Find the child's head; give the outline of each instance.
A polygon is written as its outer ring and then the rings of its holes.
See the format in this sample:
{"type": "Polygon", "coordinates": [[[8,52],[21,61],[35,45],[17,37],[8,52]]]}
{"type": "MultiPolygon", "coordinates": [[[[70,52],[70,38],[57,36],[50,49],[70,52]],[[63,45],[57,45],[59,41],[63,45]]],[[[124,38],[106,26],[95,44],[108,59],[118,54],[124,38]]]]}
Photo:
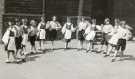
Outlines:
{"type": "Polygon", "coordinates": [[[84,21],[85,21],[85,18],[84,17],[80,17],[82,18],[79,20],[84,21]]]}
{"type": "Polygon", "coordinates": [[[126,22],[127,21],[121,21],[120,24],[121,27],[124,28],[125,28],[126,22]]]}
{"type": "Polygon", "coordinates": [[[45,21],[45,17],[43,15],[41,18],[41,21],[45,22],[43,21],[45,21]]]}
{"type": "Polygon", "coordinates": [[[104,22],[106,23],[104,24],[110,24],[110,19],[108,18],[106,18],[104,22]]]}
{"type": "Polygon", "coordinates": [[[22,20],[22,24],[27,24],[27,19],[22,19],[21,22],[22,20]]]}
{"type": "Polygon", "coordinates": [[[115,25],[119,25],[120,24],[120,20],[117,18],[115,18],[114,21],[115,25]]]}
{"type": "Polygon", "coordinates": [[[20,23],[19,19],[16,18],[15,21],[15,23],[18,27],[20,24],[20,23]]]}
{"type": "Polygon", "coordinates": [[[52,19],[54,21],[56,21],[57,17],[55,16],[53,16],[52,19]]]}
{"type": "Polygon", "coordinates": [[[10,20],[8,23],[9,26],[12,26],[12,22],[10,20]]]}
{"type": "Polygon", "coordinates": [[[32,26],[36,26],[36,21],[35,20],[31,20],[30,23],[32,26]]]}
{"type": "Polygon", "coordinates": [[[92,24],[96,24],[96,19],[92,19],[91,22],[92,20],[92,24]]]}

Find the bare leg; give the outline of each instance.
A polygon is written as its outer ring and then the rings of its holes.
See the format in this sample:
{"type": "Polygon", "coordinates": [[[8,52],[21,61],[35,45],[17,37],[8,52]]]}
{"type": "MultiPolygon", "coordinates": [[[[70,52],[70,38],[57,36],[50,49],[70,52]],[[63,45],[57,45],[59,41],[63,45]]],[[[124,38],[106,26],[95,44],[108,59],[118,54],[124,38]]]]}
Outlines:
{"type": "Polygon", "coordinates": [[[7,59],[6,61],[8,64],[10,56],[10,52],[8,50],[7,52],[7,59]]]}
{"type": "Polygon", "coordinates": [[[88,52],[90,49],[90,45],[91,47],[90,41],[87,41],[87,46],[86,50],[87,48],[86,52],[88,52]]]}
{"type": "Polygon", "coordinates": [[[109,56],[112,49],[112,46],[110,44],[108,47],[107,54],[103,57],[105,57],[109,56]]]}
{"type": "Polygon", "coordinates": [[[110,51],[111,52],[113,48],[110,44],[108,47],[107,45],[107,55],[110,55],[110,51]]]}
{"type": "Polygon", "coordinates": [[[68,47],[68,42],[65,42],[65,49],[69,48],[68,47]]]}
{"type": "Polygon", "coordinates": [[[114,62],[116,59],[118,52],[118,50],[115,50],[115,52],[111,61],[114,62]]]}
{"type": "Polygon", "coordinates": [[[120,53],[120,57],[123,57],[124,53],[124,51],[121,51],[120,53]]]}
{"type": "Polygon", "coordinates": [[[15,54],[17,58],[18,52],[20,50],[17,49],[15,54]]]}
{"type": "Polygon", "coordinates": [[[108,50],[108,45],[104,46],[106,47],[105,50],[106,54],[108,50]]]}
{"type": "Polygon", "coordinates": [[[91,50],[92,50],[96,49],[93,47],[95,47],[93,42],[91,42],[91,50]]]}
{"type": "Polygon", "coordinates": [[[51,41],[52,45],[52,48],[50,49],[54,50],[54,41],[51,41]]]}
{"type": "Polygon", "coordinates": [[[39,44],[39,48],[40,50],[42,46],[41,43],[42,39],[41,41],[40,39],[39,44]]]}
{"type": "Polygon", "coordinates": [[[24,55],[28,54],[27,53],[26,45],[25,47],[24,45],[23,52],[24,50],[24,55]]]}
{"type": "Polygon", "coordinates": [[[41,49],[44,49],[44,40],[42,40],[41,43],[41,49]]]}
{"type": "Polygon", "coordinates": [[[35,45],[34,47],[33,45],[34,53],[37,53],[35,45]]]}
{"type": "Polygon", "coordinates": [[[12,51],[12,55],[14,59],[14,62],[16,60],[15,51],[12,51]]]}
{"type": "Polygon", "coordinates": [[[80,49],[83,49],[83,41],[80,41],[80,49]]]}

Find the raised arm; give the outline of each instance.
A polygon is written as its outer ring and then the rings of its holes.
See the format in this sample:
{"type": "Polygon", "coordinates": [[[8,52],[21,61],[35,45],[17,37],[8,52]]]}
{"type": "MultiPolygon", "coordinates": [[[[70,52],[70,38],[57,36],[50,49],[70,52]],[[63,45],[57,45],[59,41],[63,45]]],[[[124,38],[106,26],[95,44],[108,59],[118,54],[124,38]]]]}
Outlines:
{"type": "Polygon", "coordinates": [[[46,29],[49,29],[50,27],[50,22],[49,20],[46,24],[46,29]]]}
{"type": "Polygon", "coordinates": [[[66,29],[66,24],[65,22],[64,27],[63,25],[61,32],[62,30],[62,34],[64,34],[66,29]]]}

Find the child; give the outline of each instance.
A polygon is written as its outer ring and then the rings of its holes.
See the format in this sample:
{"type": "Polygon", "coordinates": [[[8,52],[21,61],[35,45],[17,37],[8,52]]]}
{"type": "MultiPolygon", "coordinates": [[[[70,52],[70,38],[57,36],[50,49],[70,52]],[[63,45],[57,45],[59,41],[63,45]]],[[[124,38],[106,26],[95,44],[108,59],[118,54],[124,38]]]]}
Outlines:
{"type": "Polygon", "coordinates": [[[46,35],[45,27],[46,28],[44,17],[41,17],[41,22],[38,24],[38,28],[37,26],[39,33],[38,31],[39,43],[40,48],[42,51],[44,44],[44,42],[46,35]]]}
{"type": "Polygon", "coordinates": [[[65,42],[65,49],[69,48],[68,47],[68,44],[71,40],[72,33],[74,30],[73,25],[70,20],[71,19],[67,18],[67,21],[64,25],[62,29],[62,33],[64,34],[65,42]]]}
{"type": "Polygon", "coordinates": [[[6,48],[7,54],[7,58],[6,63],[12,62],[10,60],[10,54],[11,52],[14,59],[14,62],[16,58],[15,55],[16,47],[15,42],[15,38],[16,32],[15,28],[12,24],[11,22],[8,22],[9,27],[5,33],[2,39],[2,40],[4,43],[6,47],[5,50],[6,48]]]}
{"type": "Polygon", "coordinates": [[[94,32],[95,27],[91,27],[93,26],[89,23],[87,28],[86,28],[85,32],[84,36],[85,34],[85,38],[87,42],[87,48],[86,52],[92,51],[92,43],[94,39],[95,35],[95,30],[94,32]]]}
{"type": "Polygon", "coordinates": [[[108,42],[108,47],[107,56],[110,56],[110,52],[113,51],[113,48],[115,52],[116,49],[119,36],[118,33],[119,35],[118,31],[120,27],[120,21],[117,19],[114,20],[115,23],[113,24],[115,24],[114,27],[112,34],[112,36],[108,42]]]}
{"type": "Polygon", "coordinates": [[[20,21],[17,19],[15,19],[15,25],[14,26],[16,30],[16,37],[15,38],[16,50],[17,48],[16,53],[16,57],[17,55],[19,59],[20,57],[20,56],[24,55],[22,53],[22,43],[23,37],[22,39],[23,29],[21,28],[20,21]]]}
{"type": "Polygon", "coordinates": [[[52,45],[52,51],[54,48],[54,40],[56,40],[57,34],[57,30],[60,30],[61,29],[61,25],[60,24],[57,20],[56,16],[53,16],[52,19],[52,21],[49,21],[47,24],[46,29],[49,29],[49,40],[51,41],[52,45]],[[48,25],[48,23],[49,23],[49,24],[48,25]]]}
{"type": "Polygon", "coordinates": [[[78,28],[77,32],[78,30],[78,35],[79,45],[79,49],[78,50],[84,49],[83,48],[83,43],[85,39],[84,37],[85,29],[87,28],[88,24],[88,22],[84,19],[86,18],[82,17],[80,22],[78,24],[78,28]]]}
{"type": "MultiPolygon", "coordinates": [[[[93,41],[91,41],[92,46],[92,50],[96,51],[94,50],[95,48],[95,42],[96,44],[100,41],[99,40],[101,41],[101,34],[102,36],[101,31],[101,26],[97,25],[96,23],[96,19],[92,19],[91,30],[92,32],[93,30],[93,41]]],[[[95,50],[98,52],[100,50],[95,50]]],[[[98,45],[97,44],[97,46],[98,46],[98,45]]]]}
{"type": "MultiPolygon", "coordinates": [[[[115,61],[119,50],[120,50],[120,57],[122,57],[126,48],[126,39],[128,38],[127,35],[126,22],[125,21],[121,21],[120,23],[120,27],[118,28],[117,32],[112,38],[113,40],[113,37],[117,39],[118,40],[114,43],[116,44],[117,43],[116,49],[112,59],[112,63],[113,62],[115,61]]],[[[111,42],[111,40],[108,42],[112,43],[115,41],[112,40],[111,42]]]]}
{"type": "Polygon", "coordinates": [[[31,45],[31,53],[37,53],[36,46],[35,47],[35,42],[37,37],[37,33],[38,31],[36,27],[36,23],[35,20],[31,20],[30,24],[31,24],[28,35],[29,36],[29,40],[31,45]]]}
{"type": "MultiPolygon", "coordinates": [[[[104,24],[102,31],[103,29],[104,37],[104,44],[106,48],[104,52],[107,53],[108,47],[108,42],[111,37],[111,35],[113,31],[113,27],[110,23],[110,19],[106,18],[105,21],[105,26],[104,24]]],[[[105,57],[108,56],[106,53],[105,57]]]]}
{"type": "Polygon", "coordinates": [[[27,53],[26,48],[28,41],[28,32],[27,19],[22,19],[22,23],[21,28],[23,29],[23,33],[22,38],[23,38],[22,43],[22,48],[24,53],[22,54],[26,55],[27,53]]]}

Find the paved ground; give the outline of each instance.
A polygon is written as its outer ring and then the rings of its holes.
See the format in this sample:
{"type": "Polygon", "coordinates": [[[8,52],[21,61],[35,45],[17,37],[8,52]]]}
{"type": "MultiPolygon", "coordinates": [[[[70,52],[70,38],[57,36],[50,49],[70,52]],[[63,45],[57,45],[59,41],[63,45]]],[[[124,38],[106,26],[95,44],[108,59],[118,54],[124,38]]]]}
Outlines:
{"type": "MultiPolygon", "coordinates": [[[[0,56],[0,79],[135,79],[135,42],[128,42],[126,54],[126,56],[120,61],[115,62],[111,63],[110,60],[112,58],[104,58],[102,54],[89,53],[85,53],[85,51],[78,51],[75,49],[67,50],[61,49],[63,46],[63,42],[61,41],[57,41],[56,44],[56,48],[60,48],[54,51],[47,50],[40,54],[30,56],[28,59],[29,60],[25,63],[19,64],[7,64],[5,63],[6,55],[3,50],[2,44],[0,51],[1,51],[0,56]]],[[[76,41],[72,41],[72,47],[75,48],[78,46],[76,41]]],[[[45,46],[46,50],[50,48],[50,42],[47,42],[45,46]]]]}

